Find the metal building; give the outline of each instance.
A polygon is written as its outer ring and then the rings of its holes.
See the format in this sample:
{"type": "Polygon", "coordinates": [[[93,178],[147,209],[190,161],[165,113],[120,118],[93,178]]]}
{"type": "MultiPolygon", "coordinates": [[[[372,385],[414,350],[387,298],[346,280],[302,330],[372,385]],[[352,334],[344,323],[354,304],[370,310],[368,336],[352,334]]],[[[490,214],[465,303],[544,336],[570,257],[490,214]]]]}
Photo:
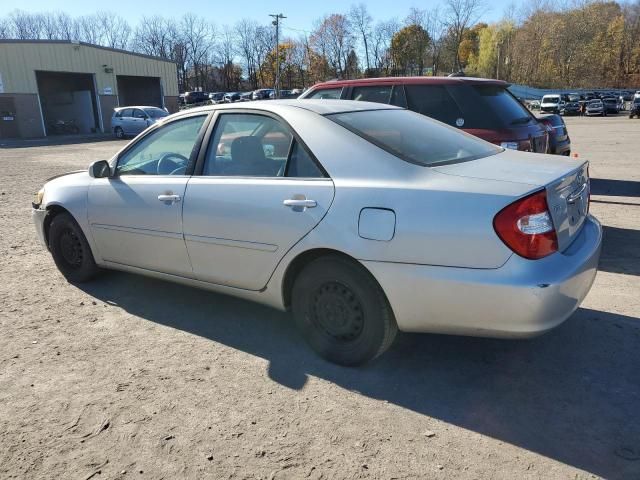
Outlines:
{"type": "Polygon", "coordinates": [[[57,40],[0,40],[0,138],[26,138],[41,137],[53,132],[52,124],[58,120],[73,121],[80,133],[111,132],[110,122],[114,107],[128,105],[153,105],[167,108],[171,113],[178,110],[178,92],[176,64],[164,59],[80,42],[57,40]]]}

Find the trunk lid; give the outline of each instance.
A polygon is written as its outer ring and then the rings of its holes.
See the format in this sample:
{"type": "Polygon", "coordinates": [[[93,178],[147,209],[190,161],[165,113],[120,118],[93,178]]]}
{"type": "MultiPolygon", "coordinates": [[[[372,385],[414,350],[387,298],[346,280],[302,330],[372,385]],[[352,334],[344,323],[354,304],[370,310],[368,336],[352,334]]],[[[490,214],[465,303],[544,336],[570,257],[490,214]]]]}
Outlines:
{"type": "Polygon", "coordinates": [[[547,201],[558,239],[558,247],[561,252],[569,246],[581,228],[588,213],[589,191],[588,162],[559,156],[523,153],[506,150],[499,154],[472,161],[440,166],[432,168],[440,173],[457,176],[524,184],[531,187],[529,191],[544,187],[547,193],[547,201]]]}

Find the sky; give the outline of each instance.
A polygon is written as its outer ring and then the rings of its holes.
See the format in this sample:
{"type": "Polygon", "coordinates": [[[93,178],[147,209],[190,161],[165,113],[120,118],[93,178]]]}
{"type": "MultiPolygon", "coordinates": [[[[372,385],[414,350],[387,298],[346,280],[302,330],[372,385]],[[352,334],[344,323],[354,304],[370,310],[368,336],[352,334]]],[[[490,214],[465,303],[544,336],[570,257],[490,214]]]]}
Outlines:
{"type": "MultiPolygon", "coordinates": [[[[312,31],[314,21],[326,14],[335,13],[346,13],[352,4],[359,3],[363,0],[344,1],[334,0],[311,1],[307,0],[285,0],[269,2],[257,0],[243,0],[237,3],[217,0],[190,0],[183,2],[172,0],[133,0],[125,2],[99,2],[83,0],[58,0],[54,2],[50,0],[0,0],[0,15],[18,9],[31,12],[56,11],[63,11],[73,16],[92,14],[99,10],[112,11],[127,19],[133,27],[140,17],[158,14],[167,17],[178,17],[187,12],[199,12],[203,17],[220,25],[232,25],[241,18],[251,18],[261,23],[268,23],[271,19],[267,15],[281,13],[287,17],[283,24],[285,35],[297,36],[298,31],[312,31]]],[[[402,21],[412,7],[430,9],[437,5],[442,4],[442,0],[391,0],[372,0],[364,2],[375,20],[384,20],[396,17],[402,21]]],[[[489,0],[482,20],[490,22],[499,19],[512,0],[489,0]]]]}

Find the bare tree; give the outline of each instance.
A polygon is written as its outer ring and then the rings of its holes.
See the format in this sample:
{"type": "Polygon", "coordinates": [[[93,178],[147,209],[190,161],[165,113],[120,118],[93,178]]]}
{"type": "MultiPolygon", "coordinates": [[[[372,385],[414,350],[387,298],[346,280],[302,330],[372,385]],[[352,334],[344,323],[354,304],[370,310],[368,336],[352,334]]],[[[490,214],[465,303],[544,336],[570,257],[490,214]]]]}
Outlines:
{"type": "Polygon", "coordinates": [[[259,25],[253,20],[243,19],[235,24],[235,33],[237,40],[237,46],[238,52],[241,56],[245,65],[248,80],[254,88],[258,88],[258,83],[257,72],[260,66],[256,60],[256,56],[258,49],[256,44],[259,40],[257,36],[259,25]]]}
{"type": "Polygon", "coordinates": [[[466,30],[474,24],[483,11],[484,7],[484,0],[446,0],[445,20],[452,37],[453,43],[453,47],[455,54],[455,69],[461,69],[461,63],[459,53],[459,48],[466,30]]]}
{"type": "Polygon", "coordinates": [[[224,86],[227,90],[231,89],[234,82],[234,67],[233,63],[236,53],[235,37],[234,32],[232,29],[225,25],[222,30],[215,45],[215,53],[211,59],[213,63],[220,65],[223,75],[224,86]]]}
{"type": "Polygon", "coordinates": [[[364,48],[364,52],[366,71],[370,70],[370,65],[369,44],[372,31],[372,18],[368,11],[366,4],[360,2],[360,4],[352,6],[349,14],[349,18],[352,25],[358,32],[364,48]]]}
{"type": "Polygon", "coordinates": [[[79,35],[78,26],[77,22],[68,14],[64,12],[59,12],[55,14],[55,21],[57,26],[58,32],[58,38],[65,40],[75,40],[79,39],[79,35]]]}
{"type": "Polygon", "coordinates": [[[95,22],[99,29],[99,41],[101,45],[107,46],[113,48],[125,49],[128,45],[131,32],[131,28],[125,19],[112,12],[100,11],[95,16],[95,22]]]}
{"type": "Polygon", "coordinates": [[[8,15],[8,20],[11,25],[13,38],[22,39],[37,39],[41,38],[42,27],[41,18],[37,15],[32,14],[19,10],[15,10],[8,15]]]}
{"type": "Polygon", "coordinates": [[[0,38],[4,39],[13,38],[14,38],[13,29],[11,23],[8,19],[0,18],[0,38]]]}
{"type": "Polygon", "coordinates": [[[353,37],[349,20],[345,15],[337,14],[333,14],[324,17],[319,23],[317,27],[311,36],[311,44],[323,55],[337,76],[341,78],[345,77],[347,61],[351,50],[353,49],[353,37]]]}
{"type": "Polygon", "coordinates": [[[378,75],[388,75],[391,68],[391,60],[390,51],[392,39],[396,33],[400,30],[400,23],[395,19],[391,19],[393,20],[378,22],[373,30],[372,41],[372,57],[374,61],[374,67],[378,75]]]}
{"type": "Polygon", "coordinates": [[[95,15],[85,15],[77,18],[78,40],[93,44],[100,44],[102,39],[100,30],[97,19],[95,15]]]}

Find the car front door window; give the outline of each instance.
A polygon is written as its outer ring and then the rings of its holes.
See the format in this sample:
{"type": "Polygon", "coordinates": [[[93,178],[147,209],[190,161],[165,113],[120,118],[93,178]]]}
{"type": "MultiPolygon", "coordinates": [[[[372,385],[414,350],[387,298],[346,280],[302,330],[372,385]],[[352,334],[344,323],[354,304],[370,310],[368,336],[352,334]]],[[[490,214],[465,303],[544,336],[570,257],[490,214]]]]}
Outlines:
{"type": "Polygon", "coordinates": [[[174,121],[145,136],[119,158],[116,170],[116,175],[185,175],[193,151],[197,143],[198,136],[206,118],[206,114],[174,121]]]}

